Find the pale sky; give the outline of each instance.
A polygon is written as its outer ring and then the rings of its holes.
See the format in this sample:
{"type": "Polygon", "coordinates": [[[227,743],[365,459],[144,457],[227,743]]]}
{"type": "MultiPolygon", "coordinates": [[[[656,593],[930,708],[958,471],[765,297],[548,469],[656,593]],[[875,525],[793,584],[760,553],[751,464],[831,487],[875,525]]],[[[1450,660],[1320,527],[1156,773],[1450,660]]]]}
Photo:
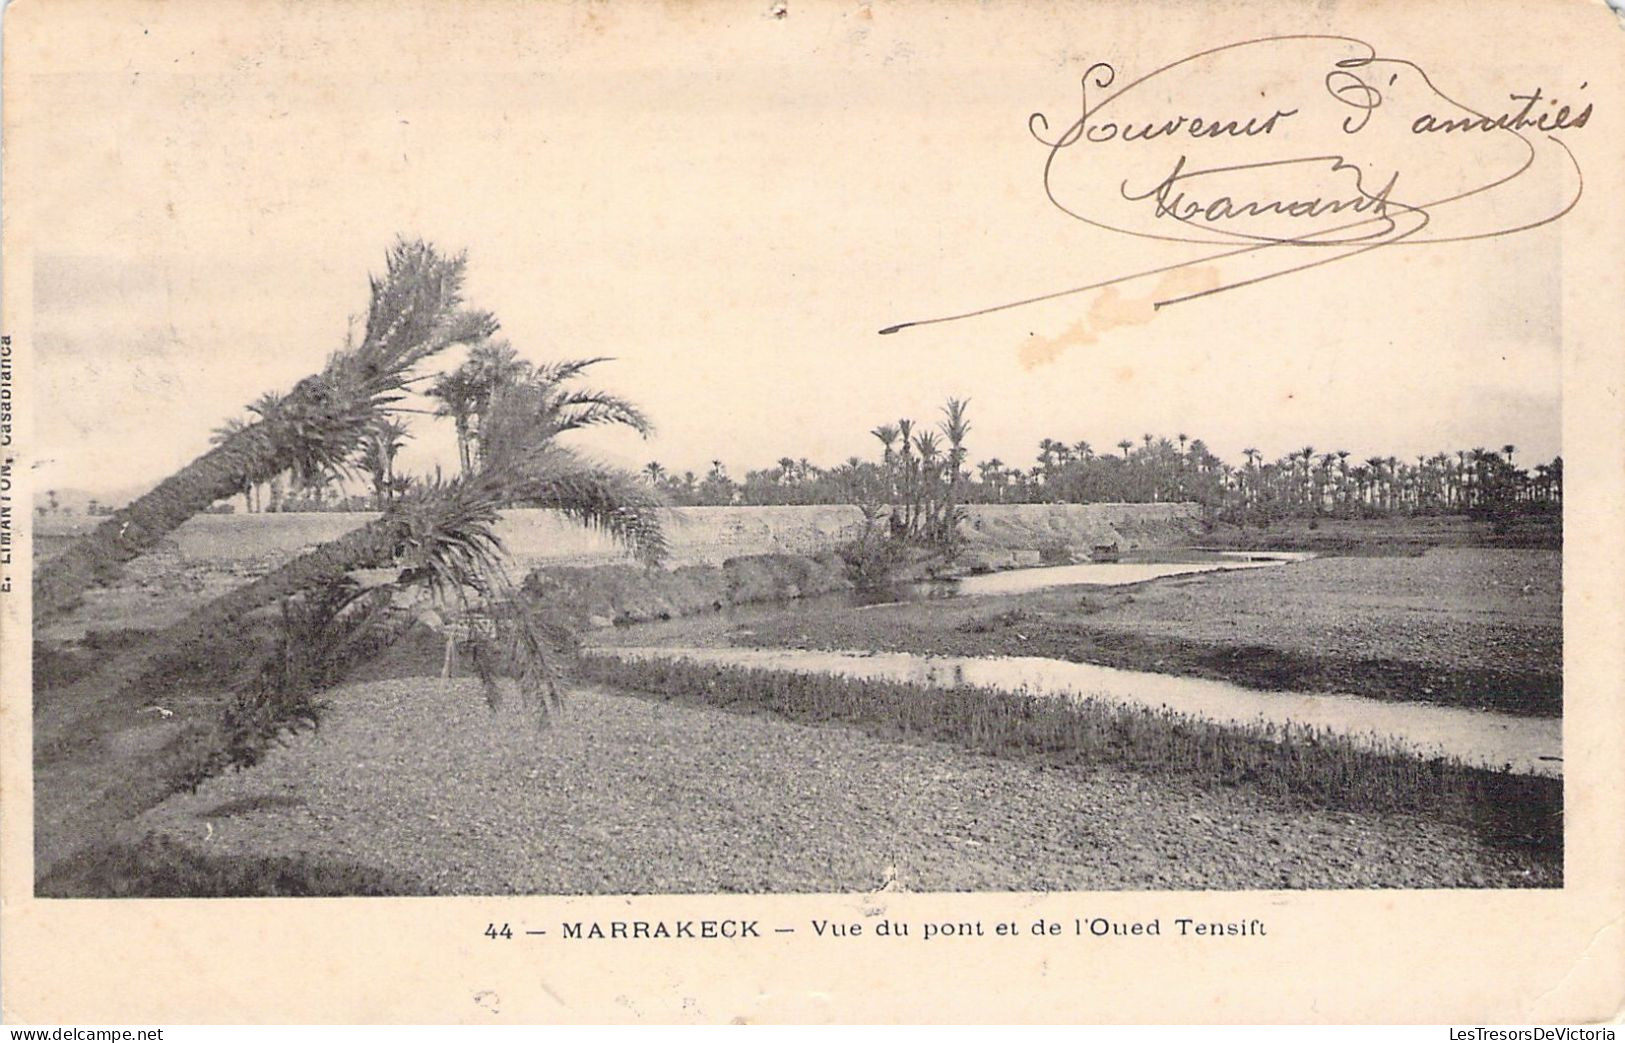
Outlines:
{"type": "MultiPolygon", "coordinates": [[[[52,30],[87,47],[27,83],[29,103],[15,111],[8,193],[26,191],[31,258],[7,268],[31,286],[40,487],[111,490],[156,480],[205,449],[210,430],[265,390],[286,390],[339,344],[393,235],[405,232],[469,254],[469,301],[494,312],[519,353],[536,360],[612,354],[594,379],[644,406],[660,430],[653,440],[597,434],[581,444],[634,467],[655,458],[677,472],[722,459],[736,477],[788,455],[826,464],[879,451],[869,429],[904,415],[933,422],[948,395],[971,398],[971,456],[1031,465],[1041,437],[1089,441],[1103,453],[1124,437],[1189,433],[1232,462],[1250,445],[1271,456],[1299,447],[1401,456],[1514,442],[1525,465],[1560,452],[1562,224],[1498,239],[1375,254],[1164,310],[1149,321],[1093,332],[1102,292],[880,338],[879,327],[1034,295],[1199,255],[1200,249],[1129,240],[1070,221],[1043,197],[1043,150],[1026,131],[1033,110],[1074,118],[1088,32],[1083,24],[960,46],[990,14],[968,8],[956,29],[855,4],[798,7],[782,22],[730,4],[731,16],[665,15],[645,7],[459,5],[467,32],[413,18],[389,22],[384,6],[278,8],[294,18],[251,35],[198,4],[120,20],[63,18],[52,30]],[[1034,347],[1061,339],[1064,349],[1034,364],[1034,347]]],[[[453,462],[448,425],[414,417],[418,440],[400,460],[407,470],[453,462]]],[[[1149,280],[1119,286],[1115,305],[1149,296],[1149,280]]],[[[1174,37],[1156,62],[1196,49],[1174,37]]],[[[1154,61],[1115,55],[1126,69],[1154,61]]]]}

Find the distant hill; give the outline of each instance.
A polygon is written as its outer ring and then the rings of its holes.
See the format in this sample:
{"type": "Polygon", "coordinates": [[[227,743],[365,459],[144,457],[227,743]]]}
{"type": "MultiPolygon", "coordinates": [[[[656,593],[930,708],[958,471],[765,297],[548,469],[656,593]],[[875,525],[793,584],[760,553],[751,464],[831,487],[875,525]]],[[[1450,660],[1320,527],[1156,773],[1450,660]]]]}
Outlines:
{"type": "Polygon", "coordinates": [[[57,512],[83,515],[93,502],[102,506],[117,508],[123,506],[151,489],[155,483],[150,482],[111,490],[90,490],[71,488],[37,489],[34,498],[34,507],[50,507],[53,493],[57,512]]]}
{"type": "Polygon", "coordinates": [[[41,535],[83,531],[103,519],[92,514],[90,509],[93,504],[100,509],[121,507],[148,491],[154,483],[147,483],[110,491],[95,491],[73,488],[38,489],[33,499],[35,531],[41,535]]]}

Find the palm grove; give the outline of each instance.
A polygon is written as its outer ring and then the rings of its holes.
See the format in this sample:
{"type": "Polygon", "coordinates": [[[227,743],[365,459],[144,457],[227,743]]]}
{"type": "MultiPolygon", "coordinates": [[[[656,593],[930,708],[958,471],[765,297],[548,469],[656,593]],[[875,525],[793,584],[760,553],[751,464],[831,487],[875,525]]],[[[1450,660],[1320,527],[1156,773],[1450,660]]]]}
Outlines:
{"type": "MultiPolygon", "coordinates": [[[[1502,517],[1519,512],[1556,512],[1563,499],[1563,458],[1526,467],[1515,463],[1516,445],[1462,448],[1405,458],[1302,447],[1270,460],[1250,446],[1233,462],[1222,459],[1199,437],[1144,434],[1098,449],[1087,440],[1041,439],[1032,463],[1022,466],[995,457],[969,463],[967,400],[950,398],[936,427],[906,418],[872,429],[880,447],[878,461],[854,456],[832,467],[789,455],[735,479],[720,458],[703,470],[677,470],[652,460],[640,472],[644,484],[678,506],[858,504],[883,503],[894,534],[936,539],[947,536],[958,504],[1196,502],[1216,520],[1253,524],[1286,518],[1351,517],[1457,513],[1502,517]]],[[[415,480],[395,473],[394,460],[409,434],[398,408],[379,410],[361,429],[352,460],[243,470],[234,489],[246,511],[358,511],[383,509],[415,480]],[[365,479],[365,492],[348,491],[347,477],[365,479]]],[[[474,339],[466,363],[434,377],[425,392],[455,427],[461,473],[469,473],[480,459],[480,432],[498,388],[533,381],[563,383],[602,358],[538,368],[487,332],[474,339]]],[[[616,423],[647,433],[647,421],[633,405],[603,392],[571,389],[566,396],[580,423],[616,423]]],[[[213,436],[222,448],[284,409],[284,398],[269,392],[247,407],[250,418],[228,420],[213,436]]]]}
{"type": "MultiPolygon", "coordinates": [[[[1392,455],[1357,458],[1349,450],[1319,451],[1308,445],[1269,461],[1255,448],[1244,449],[1240,462],[1223,461],[1201,440],[1182,433],[1171,439],[1146,433],[1099,452],[1088,441],[1041,440],[1034,463],[1022,468],[992,457],[966,468],[963,444],[944,450],[946,424],[933,431],[907,419],[877,427],[872,433],[882,445],[879,462],[853,457],[834,467],[820,467],[804,458],[782,457],[775,466],[747,472],[742,480],[733,479],[719,459],[703,474],[673,471],[654,461],[643,468],[644,479],[681,505],[769,505],[861,502],[866,490],[922,484],[952,488],[960,503],[1197,502],[1219,520],[1252,523],[1292,517],[1373,517],[1400,514],[1465,513],[1498,515],[1555,510],[1562,501],[1563,463],[1560,456],[1527,470],[1515,463],[1516,446],[1478,447],[1401,459],[1392,455]]],[[[964,423],[964,402],[951,402],[960,425],[964,423]]]]}

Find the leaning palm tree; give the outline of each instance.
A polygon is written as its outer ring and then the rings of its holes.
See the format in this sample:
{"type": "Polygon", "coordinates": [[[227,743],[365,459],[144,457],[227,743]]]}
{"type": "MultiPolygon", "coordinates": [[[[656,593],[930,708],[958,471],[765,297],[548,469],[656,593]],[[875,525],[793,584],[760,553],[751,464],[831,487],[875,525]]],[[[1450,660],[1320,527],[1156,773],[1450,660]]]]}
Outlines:
{"type": "MultiPolygon", "coordinates": [[[[127,685],[163,675],[165,664],[186,659],[234,632],[246,616],[296,596],[331,588],[358,570],[399,568],[394,587],[422,586],[439,598],[477,604],[493,625],[489,632],[470,634],[477,641],[474,662],[493,695],[498,675],[516,679],[525,693],[557,699],[552,666],[543,662],[548,644],[503,570],[503,548],[494,528],[501,510],[512,507],[546,508],[607,533],[647,563],[659,562],[667,550],[660,518],[661,498],[631,474],[586,459],[556,442],[559,435],[606,421],[602,412],[582,402],[618,401],[607,395],[535,381],[497,390],[482,432],[481,467],[471,474],[417,481],[379,518],[299,556],[257,580],[225,594],[154,637],[102,682],[127,685]]],[[[619,422],[647,435],[649,423],[635,412],[619,422]]],[[[542,373],[575,375],[589,363],[552,366],[542,373]]]]}
{"type": "MultiPolygon", "coordinates": [[[[247,421],[237,418],[231,418],[212,431],[210,437],[210,444],[218,446],[230,440],[247,426],[247,421]]],[[[238,490],[244,496],[245,513],[251,513],[254,508],[254,490],[257,483],[245,476],[238,490]]]]}
{"type": "Polygon", "coordinates": [[[153,548],[163,537],[220,499],[238,494],[246,483],[263,481],[289,470],[306,476],[344,465],[380,412],[401,395],[419,363],[453,345],[488,337],[497,325],[489,314],[463,309],[461,291],[466,260],[462,254],[443,256],[425,242],[401,240],[387,254],[385,275],[371,279],[371,298],[363,339],[334,353],[320,372],[302,380],[256,422],[247,424],[140,498],[115,513],[34,577],[33,596],[36,620],[69,609],[88,588],[114,580],[129,561],[153,548]]]}

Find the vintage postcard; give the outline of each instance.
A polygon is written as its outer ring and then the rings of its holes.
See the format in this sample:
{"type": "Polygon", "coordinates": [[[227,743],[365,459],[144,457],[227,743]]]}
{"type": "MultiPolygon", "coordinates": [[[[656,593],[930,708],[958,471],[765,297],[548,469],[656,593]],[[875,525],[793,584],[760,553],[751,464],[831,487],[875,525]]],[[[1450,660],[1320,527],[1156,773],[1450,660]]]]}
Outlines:
{"type": "Polygon", "coordinates": [[[866,0],[191,2],[20,0],[4,9],[4,238],[0,594],[5,1019],[24,1023],[814,1021],[1613,1023],[1625,1006],[1625,713],[1625,469],[1625,15],[1599,0],[1378,3],[962,3],[866,0]]]}

